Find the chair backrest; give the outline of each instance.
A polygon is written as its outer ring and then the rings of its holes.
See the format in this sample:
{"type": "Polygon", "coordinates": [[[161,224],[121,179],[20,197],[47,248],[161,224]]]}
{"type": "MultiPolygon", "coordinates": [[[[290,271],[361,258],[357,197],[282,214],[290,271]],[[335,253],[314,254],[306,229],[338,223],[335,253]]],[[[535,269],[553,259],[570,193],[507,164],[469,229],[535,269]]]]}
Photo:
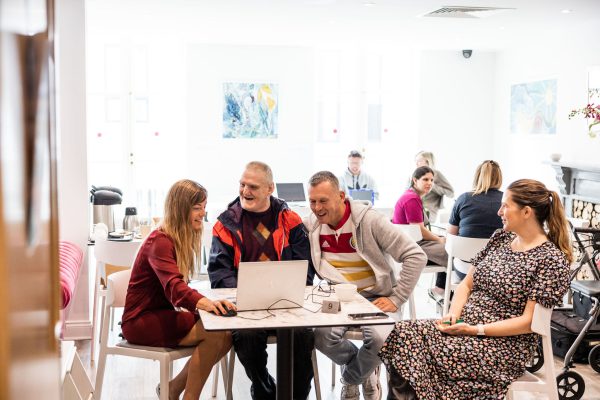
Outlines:
{"type": "Polygon", "coordinates": [[[531,330],[536,333],[541,335],[549,337],[551,334],[551,326],[552,308],[546,308],[537,303],[536,302],[531,325],[531,330]]]}
{"type": "Polygon", "coordinates": [[[206,249],[210,249],[212,241],[212,231],[214,226],[214,222],[207,221],[203,221],[203,231],[201,241],[202,239],[202,246],[206,248],[206,249]]]}
{"type": "Polygon", "coordinates": [[[131,268],[134,262],[141,244],[142,242],[138,240],[126,242],[103,240],[97,240],[94,247],[94,252],[96,260],[100,263],[131,268]]]}
{"type": "Polygon", "coordinates": [[[120,271],[112,274],[107,278],[108,282],[107,289],[107,294],[106,305],[112,307],[124,307],[127,290],[131,274],[131,268],[126,270],[120,271]]]}
{"type": "Polygon", "coordinates": [[[448,255],[449,264],[452,262],[452,257],[467,261],[474,257],[488,243],[489,239],[485,238],[476,238],[462,237],[450,234],[446,234],[446,239],[445,248],[448,255]]]}
{"type": "Polygon", "coordinates": [[[420,228],[420,225],[416,224],[409,224],[407,225],[403,224],[399,224],[401,225],[397,225],[403,232],[404,233],[410,237],[416,242],[422,240],[422,236],[420,228]]]}

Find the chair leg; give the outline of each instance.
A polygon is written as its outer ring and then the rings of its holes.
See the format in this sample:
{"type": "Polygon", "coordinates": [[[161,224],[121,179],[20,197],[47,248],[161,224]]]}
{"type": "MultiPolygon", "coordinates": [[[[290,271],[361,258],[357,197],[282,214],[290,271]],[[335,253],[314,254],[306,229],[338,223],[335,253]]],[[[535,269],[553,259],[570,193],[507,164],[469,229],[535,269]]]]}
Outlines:
{"type": "Polygon", "coordinates": [[[232,400],[232,386],[234,370],[235,360],[235,352],[233,346],[230,351],[230,357],[229,361],[228,370],[226,397],[227,400],[232,400]]]}
{"type": "MultiPolygon", "coordinates": [[[[452,290],[452,268],[447,268],[446,277],[446,283],[444,293],[444,299],[442,316],[447,314],[449,310],[450,298],[452,290]]],[[[452,260],[450,260],[449,263],[452,263],[452,260]]]]}
{"type": "MultiPolygon", "coordinates": [[[[212,390],[211,395],[214,399],[217,395],[217,389],[219,374],[219,366],[220,365],[216,364],[213,366],[212,373],[212,390]]],[[[225,380],[225,375],[224,378],[225,380]]]]}
{"type": "Polygon", "coordinates": [[[103,382],[106,362],[107,355],[103,347],[105,346],[101,346],[100,351],[98,359],[95,382],[94,393],[94,400],[101,400],[103,382]]]}
{"type": "Polygon", "coordinates": [[[169,373],[171,368],[171,364],[170,360],[160,360],[160,400],[169,400],[169,373]]]}
{"type": "Polygon", "coordinates": [[[318,367],[318,362],[316,350],[313,347],[311,359],[312,357],[312,362],[314,378],[315,393],[316,397],[317,400],[321,400],[321,396],[320,383],[318,367]]]}
{"type": "MultiPolygon", "coordinates": [[[[104,319],[102,316],[100,319],[99,333],[100,331],[98,338],[98,344],[101,344],[102,342],[101,334],[103,329],[104,323],[104,319]]],[[[106,295],[104,292],[100,297],[99,299],[100,301],[100,309],[103,310],[104,310],[105,307],[106,295]]]]}
{"type": "Polygon", "coordinates": [[[331,364],[332,364],[331,375],[332,379],[331,380],[332,388],[334,388],[336,383],[336,366],[335,362],[332,361],[331,364]]]}
{"type": "Polygon", "coordinates": [[[412,292],[409,297],[408,304],[409,302],[409,315],[411,320],[414,321],[416,320],[416,311],[415,306],[414,295],[412,292]]]}
{"type": "Polygon", "coordinates": [[[221,358],[220,364],[221,368],[221,373],[223,377],[224,390],[226,390],[228,381],[229,374],[228,373],[228,360],[227,355],[226,355],[221,358]]]}

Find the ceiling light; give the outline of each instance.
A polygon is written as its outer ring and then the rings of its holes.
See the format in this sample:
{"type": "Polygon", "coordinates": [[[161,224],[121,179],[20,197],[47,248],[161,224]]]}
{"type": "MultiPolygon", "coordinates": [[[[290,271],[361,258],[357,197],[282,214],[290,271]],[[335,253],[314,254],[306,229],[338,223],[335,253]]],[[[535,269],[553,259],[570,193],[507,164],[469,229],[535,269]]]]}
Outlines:
{"type": "Polygon", "coordinates": [[[572,10],[570,9],[565,9],[561,10],[561,13],[566,14],[568,14],[572,12],[572,10]]]}
{"type": "Polygon", "coordinates": [[[371,1],[370,2],[366,2],[362,4],[366,7],[371,7],[376,5],[376,3],[371,1]]]}

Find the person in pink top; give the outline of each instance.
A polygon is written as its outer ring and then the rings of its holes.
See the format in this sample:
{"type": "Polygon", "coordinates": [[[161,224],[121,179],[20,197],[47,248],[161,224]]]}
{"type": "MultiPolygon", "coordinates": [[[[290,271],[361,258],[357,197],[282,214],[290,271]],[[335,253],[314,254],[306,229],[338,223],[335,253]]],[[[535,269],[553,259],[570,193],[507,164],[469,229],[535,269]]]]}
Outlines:
{"type": "Polygon", "coordinates": [[[182,180],[175,183],[170,189],[165,202],[165,213],[161,226],[150,234],[142,245],[134,263],[128,288],[122,321],[122,333],[131,344],[161,347],[196,346],[193,354],[182,370],[169,384],[169,399],[178,399],[183,391],[185,399],[198,399],[212,368],[231,348],[231,334],[227,332],[206,332],[198,315],[197,308],[221,315],[226,313],[226,308],[235,309],[234,305],[225,300],[212,301],[187,285],[194,272],[194,256],[198,257],[208,192],[199,184],[190,180],[182,180]]]}
{"type": "MultiPolygon", "coordinates": [[[[416,169],[412,175],[410,188],[400,197],[395,206],[392,221],[393,223],[406,225],[411,224],[419,225],[421,233],[423,239],[418,243],[426,254],[428,258],[429,263],[445,266],[447,263],[447,254],[444,247],[444,238],[438,236],[434,234],[425,227],[424,209],[422,198],[432,190],[434,182],[434,172],[429,166],[421,166],[416,169]]],[[[446,273],[438,273],[436,276],[436,286],[430,290],[430,295],[435,298],[443,296],[446,277],[446,273]]]]}

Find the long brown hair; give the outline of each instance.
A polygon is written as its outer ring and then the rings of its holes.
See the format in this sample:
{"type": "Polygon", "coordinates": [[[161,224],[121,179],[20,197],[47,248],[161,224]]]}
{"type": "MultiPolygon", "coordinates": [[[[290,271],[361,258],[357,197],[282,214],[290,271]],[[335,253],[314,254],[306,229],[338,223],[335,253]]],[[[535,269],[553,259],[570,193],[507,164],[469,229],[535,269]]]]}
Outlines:
{"type": "Polygon", "coordinates": [[[165,201],[164,216],[160,229],[165,233],[171,237],[174,243],[177,263],[180,272],[187,282],[195,272],[194,255],[197,260],[200,255],[200,247],[203,227],[200,231],[194,231],[191,226],[190,221],[190,214],[193,206],[201,203],[207,199],[207,192],[205,188],[198,183],[191,180],[181,180],[172,185],[168,193],[165,201]]]}
{"type": "Polygon", "coordinates": [[[475,195],[485,193],[490,189],[499,189],[502,184],[502,173],[499,164],[495,161],[491,160],[487,160],[478,165],[474,178],[472,195],[475,195]]]}
{"type": "Polygon", "coordinates": [[[521,207],[529,206],[533,210],[538,222],[543,228],[545,222],[548,230],[547,235],[550,241],[556,245],[565,255],[570,264],[573,260],[573,255],[567,220],[565,216],[564,208],[558,195],[555,191],[548,190],[543,183],[530,179],[521,179],[510,184],[507,189],[512,195],[512,200],[521,207]]]}

